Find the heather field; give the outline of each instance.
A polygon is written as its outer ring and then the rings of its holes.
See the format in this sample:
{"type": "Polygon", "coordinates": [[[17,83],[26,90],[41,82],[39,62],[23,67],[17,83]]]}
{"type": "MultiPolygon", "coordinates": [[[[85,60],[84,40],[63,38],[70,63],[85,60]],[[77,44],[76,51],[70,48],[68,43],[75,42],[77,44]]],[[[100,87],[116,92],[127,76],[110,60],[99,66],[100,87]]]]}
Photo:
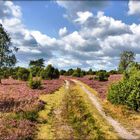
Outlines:
{"type": "Polygon", "coordinates": [[[85,0],[17,0],[0,0],[0,140],[140,140],[140,39],[140,6],[140,0],[85,0]]]}
{"type": "Polygon", "coordinates": [[[29,139],[34,137],[36,130],[37,117],[37,113],[43,106],[43,102],[39,100],[39,96],[43,94],[45,95],[53,92],[61,87],[64,81],[59,79],[55,80],[46,80],[42,81],[43,85],[41,90],[35,90],[31,89],[27,86],[27,82],[17,80],[9,79],[5,79],[7,80],[2,80],[2,84],[0,87],[0,138],[3,139],[8,139],[12,140],[21,139],[29,139]]]}
{"type": "Polygon", "coordinates": [[[108,79],[108,81],[102,81],[94,80],[94,78],[95,76],[86,76],[81,78],[77,78],[77,79],[86,84],[92,88],[97,91],[98,94],[101,99],[105,99],[107,94],[108,89],[111,84],[115,82],[118,82],[123,76],[120,74],[116,74],[114,75],[110,75],[108,79]],[[94,77],[92,78],[90,77],[94,77]]]}

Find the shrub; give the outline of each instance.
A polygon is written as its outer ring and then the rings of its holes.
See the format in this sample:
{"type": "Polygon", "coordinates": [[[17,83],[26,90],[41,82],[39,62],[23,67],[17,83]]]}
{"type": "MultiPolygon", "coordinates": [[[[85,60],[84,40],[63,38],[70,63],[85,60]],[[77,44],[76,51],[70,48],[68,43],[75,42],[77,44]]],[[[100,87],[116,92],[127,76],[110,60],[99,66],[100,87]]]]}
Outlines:
{"type": "Polygon", "coordinates": [[[10,70],[10,74],[13,79],[18,79],[18,71],[19,67],[15,67],[17,68],[14,68],[10,70]]]}
{"type": "Polygon", "coordinates": [[[86,73],[79,68],[78,68],[76,69],[75,69],[72,75],[72,76],[77,77],[83,77],[85,74],[86,73]]]}
{"type": "Polygon", "coordinates": [[[37,78],[33,79],[31,74],[30,73],[29,86],[31,89],[40,89],[42,84],[41,81],[41,79],[36,77],[37,78]]]}
{"type": "Polygon", "coordinates": [[[40,74],[41,68],[40,67],[34,66],[35,67],[31,67],[30,70],[33,76],[34,77],[39,76],[39,72],[40,74]]]}
{"type": "Polygon", "coordinates": [[[109,76],[109,75],[105,70],[101,70],[99,71],[98,71],[96,75],[95,80],[103,81],[107,81],[109,76]]]}
{"type": "Polygon", "coordinates": [[[140,70],[137,69],[133,67],[132,68],[125,72],[123,80],[118,83],[111,85],[111,86],[108,92],[108,96],[107,97],[110,102],[114,104],[121,104],[126,105],[132,109],[137,111],[140,110],[140,76],[139,78],[140,74],[140,70]]]}
{"type": "Polygon", "coordinates": [[[46,68],[41,71],[40,75],[42,78],[43,79],[47,80],[46,79],[52,80],[50,79],[55,79],[59,78],[60,74],[58,69],[55,69],[52,65],[48,65],[46,68]]]}
{"type": "Polygon", "coordinates": [[[30,73],[28,69],[24,68],[19,68],[17,74],[19,80],[27,81],[29,77],[29,75],[30,73]]]}
{"type": "Polygon", "coordinates": [[[109,71],[110,76],[112,74],[118,74],[118,71],[116,70],[113,70],[109,71]]]}
{"type": "Polygon", "coordinates": [[[35,110],[31,111],[27,111],[23,112],[25,111],[21,112],[17,112],[15,118],[15,119],[20,120],[21,119],[25,119],[33,122],[37,121],[38,116],[38,112],[35,110]]]}

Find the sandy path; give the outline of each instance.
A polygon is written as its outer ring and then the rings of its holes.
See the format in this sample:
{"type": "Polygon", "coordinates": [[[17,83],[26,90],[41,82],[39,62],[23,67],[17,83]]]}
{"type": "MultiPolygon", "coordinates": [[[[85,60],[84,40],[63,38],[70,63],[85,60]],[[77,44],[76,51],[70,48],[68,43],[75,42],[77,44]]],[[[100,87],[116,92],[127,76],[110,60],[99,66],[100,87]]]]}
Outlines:
{"type": "Polygon", "coordinates": [[[79,82],[76,80],[71,80],[73,81],[81,86],[81,87],[88,96],[92,102],[95,107],[96,107],[99,112],[103,117],[103,118],[107,120],[107,122],[111,125],[121,138],[129,140],[138,139],[138,137],[133,135],[132,133],[127,131],[119,122],[115,120],[111,117],[106,115],[104,111],[103,110],[102,106],[95,95],[91,92],[84,86],[79,82]]]}

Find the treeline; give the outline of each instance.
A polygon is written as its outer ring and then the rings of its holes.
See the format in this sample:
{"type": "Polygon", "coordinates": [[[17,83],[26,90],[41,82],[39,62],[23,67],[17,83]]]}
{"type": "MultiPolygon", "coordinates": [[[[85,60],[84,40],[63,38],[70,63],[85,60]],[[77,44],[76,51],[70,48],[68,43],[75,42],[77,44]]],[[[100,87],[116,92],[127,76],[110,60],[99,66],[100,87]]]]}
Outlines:
{"type": "MultiPolygon", "coordinates": [[[[32,61],[30,61],[29,68],[21,67],[4,67],[0,68],[0,78],[3,79],[8,79],[10,77],[14,78],[12,79],[17,79],[25,81],[29,80],[28,79],[30,74],[32,74],[33,77],[40,77],[45,80],[47,80],[56,79],[60,77],[60,75],[66,76],[81,77],[85,76],[86,75],[96,75],[100,77],[100,74],[103,75],[118,74],[119,72],[115,70],[112,70],[108,72],[105,70],[94,71],[91,69],[87,70],[89,71],[82,70],[79,68],[73,69],[63,70],[59,70],[51,65],[51,64],[46,67],[45,67],[43,63],[43,65],[39,65],[36,63],[37,64],[32,64],[32,61]]],[[[44,61],[43,59],[34,60],[37,62],[40,61],[44,61]]]]}
{"type": "MultiPolygon", "coordinates": [[[[32,77],[40,77],[45,80],[48,80],[55,79],[59,78],[60,74],[58,69],[53,67],[52,65],[49,65],[46,67],[40,65],[40,66],[35,64],[33,65],[32,65],[31,61],[29,66],[30,66],[29,68],[19,67],[10,68],[8,67],[4,67],[0,69],[0,78],[2,79],[6,79],[10,77],[13,77],[11,78],[25,81],[29,80],[29,79],[32,74],[32,77]]],[[[40,59],[38,60],[35,61],[37,62],[41,60],[42,61],[44,61],[43,59],[40,59]]]]}

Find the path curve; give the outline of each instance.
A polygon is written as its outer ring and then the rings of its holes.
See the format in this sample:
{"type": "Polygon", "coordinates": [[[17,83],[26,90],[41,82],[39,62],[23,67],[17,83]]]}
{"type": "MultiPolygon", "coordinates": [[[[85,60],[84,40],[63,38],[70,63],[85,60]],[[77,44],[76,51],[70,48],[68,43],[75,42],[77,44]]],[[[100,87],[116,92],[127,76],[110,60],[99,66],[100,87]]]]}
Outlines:
{"type": "Polygon", "coordinates": [[[134,140],[138,139],[138,137],[133,135],[132,133],[127,131],[119,122],[115,120],[111,117],[106,115],[104,111],[103,110],[102,106],[95,95],[91,92],[82,84],[78,81],[73,79],[70,79],[77,84],[79,84],[83,90],[88,96],[92,102],[92,103],[96,108],[102,116],[103,118],[107,120],[107,122],[111,125],[121,138],[129,140],[134,140]]]}

